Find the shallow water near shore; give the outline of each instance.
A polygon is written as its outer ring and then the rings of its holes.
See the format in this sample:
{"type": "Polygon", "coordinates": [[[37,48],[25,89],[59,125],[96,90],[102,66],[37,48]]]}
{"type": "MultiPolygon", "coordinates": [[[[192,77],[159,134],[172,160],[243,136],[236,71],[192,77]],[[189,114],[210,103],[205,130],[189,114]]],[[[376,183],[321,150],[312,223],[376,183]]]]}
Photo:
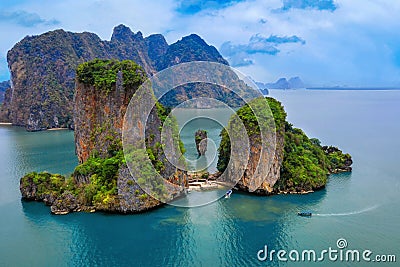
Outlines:
{"type": "MultiPolygon", "coordinates": [[[[283,103],[288,114],[288,120],[312,137],[317,137],[325,144],[332,144],[351,154],[354,161],[353,172],[331,175],[326,189],[307,195],[283,195],[263,197],[234,192],[229,199],[222,198],[208,205],[195,208],[181,208],[167,205],[147,213],[132,215],[116,215],[100,213],[76,213],[63,216],[51,215],[48,207],[41,203],[20,201],[19,178],[27,172],[44,170],[66,174],[71,173],[78,162],[74,153],[73,131],[50,131],[29,133],[20,128],[0,125],[0,266],[271,266],[293,266],[293,262],[259,262],[256,253],[267,245],[269,249],[299,250],[310,249],[321,251],[330,247],[337,248],[336,242],[340,238],[346,239],[349,249],[371,250],[374,254],[396,254],[398,262],[400,255],[400,230],[398,226],[400,222],[400,173],[398,165],[400,161],[399,117],[400,111],[400,91],[331,91],[313,90],[285,91],[272,90],[271,94],[283,103]],[[311,210],[316,215],[309,218],[300,217],[295,214],[301,210],[311,210]]],[[[331,262],[326,258],[324,262],[307,263],[306,266],[365,266],[366,262],[331,262]]]]}

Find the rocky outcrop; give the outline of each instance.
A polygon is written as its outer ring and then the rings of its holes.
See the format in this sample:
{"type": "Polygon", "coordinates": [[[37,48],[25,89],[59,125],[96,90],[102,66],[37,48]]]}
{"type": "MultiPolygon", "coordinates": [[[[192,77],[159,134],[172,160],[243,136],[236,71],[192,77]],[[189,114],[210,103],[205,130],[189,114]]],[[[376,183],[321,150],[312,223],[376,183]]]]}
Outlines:
{"type": "MultiPolygon", "coordinates": [[[[85,162],[92,153],[96,153],[101,157],[105,157],[111,155],[115,151],[121,148],[121,138],[122,134],[123,118],[130,100],[137,88],[147,77],[143,69],[132,62],[132,72],[137,66],[137,83],[133,86],[123,86],[123,79],[121,70],[116,73],[117,78],[115,84],[108,85],[107,88],[99,88],[94,85],[82,82],[77,79],[75,92],[74,119],[75,131],[74,131],[76,151],[80,163],[85,162]]],[[[107,61],[97,61],[99,65],[104,63],[105,69],[109,66],[107,61]]],[[[115,63],[110,62],[110,66],[115,63]]]]}
{"type": "MultiPolygon", "coordinates": [[[[123,213],[130,213],[141,212],[163,204],[142,190],[130,173],[122,151],[122,132],[123,120],[132,96],[147,77],[144,69],[132,61],[100,60],[94,60],[81,64],[77,69],[75,104],[75,138],[76,150],[80,164],[75,170],[72,176],[68,178],[62,176],[45,173],[31,173],[21,178],[20,188],[23,198],[31,200],[42,201],[51,206],[51,211],[55,214],[64,214],[75,211],[99,211],[123,213]]],[[[166,179],[178,177],[176,181],[180,182],[185,179],[185,173],[176,169],[168,160],[160,148],[163,144],[161,138],[161,128],[164,120],[168,115],[161,105],[157,104],[151,111],[149,119],[146,125],[146,137],[147,153],[151,155],[154,167],[166,179]]],[[[138,114],[145,113],[141,109],[151,104],[145,103],[140,103],[138,114]]],[[[166,126],[166,138],[172,138],[169,134],[169,126],[166,126]]],[[[176,180],[170,179],[171,183],[176,180]]]]}
{"type": "Polygon", "coordinates": [[[51,203],[47,203],[51,205],[50,209],[53,214],[60,215],[68,214],[69,212],[76,211],[80,210],[80,206],[75,196],[69,191],[65,191],[51,203]]]}
{"type": "Polygon", "coordinates": [[[117,183],[119,203],[115,211],[121,213],[126,213],[139,212],[146,211],[161,205],[161,202],[147,195],[138,184],[134,181],[128,168],[125,164],[119,170],[117,183]]]}
{"type": "MultiPolygon", "coordinates": [[[[273,192],[273,188],[275,184],[280,178],[280,172],[282,164],[284,153],[284,127],[280,126],[281,128],[277,129],[275,143],[275,152],[273,157],[270,161],[268,167],[269,167],[268,174],[258,188],[253,193],[263,195],[268,195],[273,192]]],[[[239,181],[238,186],[243,189],[246,188],[246,181],[247,177],[251,177],[251,173],[252,175],[256,169],[256,166],[254,165],[255,159],[260,157],[260,145],[255,144],[251,149],[250,157],[252,158],[251,163],[245,173],[245,176],[239,181]]]]}
{"type": "Polygon", "coordinates": [[[250,141],[250,158],[246,169],[243,177],[237,183],[236,187],[243,191],[250,192],[261,195],[268,195],[273,193],[273,188],[275,184],[280,178],[280,171],[282,163],[283,158],[284,136],[284,132],[278,132],[276,136],[276,146],[274,155],[272,159],[264,158],[259,159],[262,155],[261,145],[258,141],[254,141],[254,139],[250,141]],[[260,161],[269,161],[265,163],[268,167],[267,175],[263,177],[254,177],[257,167],[260,163],[260,161]],[[256,183],[260,185],[254,190],[249,189],[251,185],[256,183]],[[260,180],[255,182],[254,179],[260,180]]]}
{"type": "Polygon", "coordinates": [[[75,184],[73,187],[74,178],[66,178],[60,175],[47,173],[31,173],[24,176],[20,182],[20,190],[23,199],[29,201],[38,201],[43,202],[50,207],[50,211],[54,214],[59,215],[64,215],[73,212],[90,212],[101,211],[113,213],[131,213],[142,212],[160,206],[162,203],[148,196],[132,179],[130,172],[126,165],[122,165],[118,172],[118,191],[112,201],[88,203],[83,192],[89,190],[89,186],[82,184],[75,184]]]}
{"type": "MultiPolygon", "coordinates": [[[[286,121],[286,114],[280,102],[272,98],[256,99],[256,100],[238,110],[237,115],[242,121],[249,137],[249,158],[243,174],[235,186],[240,190],[262,195],[267,195],[283,193],[299,193],[312,192],[325,186],[327,181],[328,174],[351,171],[352,160],[350,155],[342,153],[340,149],[330,146],[321,146],[319,140],[315,138],[308,138],[302,130],[294,127],[286,121]],[[263,101],[267,101],[274,119],[275,134],[267,134],[266,143],[275,145],[266,150],[262,143],[258,123],[254,114],[258,105],[263,101]]],[[[221,134],[222,138],[219,149],[218,170],[222,172],[227,172],[229,176],[233,176],[241,172],[240,166],[228,165],[231,154],[231,147],[230,138],[224,129],[221,134]]]]}
{"type": "Polygon", "coordinates": [[[71,211],[83,208],[78,203],[75,197],[68,191],[60,192],[60,187],[65,181],[65,177],[56,174],[52,174],[44,172],[40,174],[35,173],[31,173],[24,176],[20,181],[20,189],[23,199],[33,201],[43,201],[46,205],[51,206],[51,211],[56,214],[65,214],[71,211]]]}
{"type": "MultiPolygon", "coordinates": [[[[75,100],[75,135],[76,151],[80,162],[84,163],[95,153],[96,157],[105,158],[111,157],[123,149],[121,145],[123,121],[127,108],[134,93],[146,78],[146,73],[142,68],[132,61],[121,61],[123,62],[95,60],[81,65],[77,71],[77,76],[75,100]],[[109,69],[115,69],[115,84],[114,77],[110,79],[111,83],[106,85],[96,85],[96,76],[99,72],[102,78],[106,77],[102,73],[109,73],[109,69]]],[[[161,203],[145,193],[131,176],[126,164],[122,163],[119,167],[116,177],[116,184],[117,194],[113,197],[113,201],[97,204],[96,209],[115,212],[138,212],[152,208],[161,204],[161,203]]],[[[159,173],[167,178],[175,174],[176,168],[170,164],[162,151],[157,148],[157,144],[162,144],[160,128],[163,122],[160,116],[164,116],[161,106],[156,105],[152,110],[146,125],[146,130],[148,153],[151,153],[154,165],[162,164],[162,168],[158,169],[159,173]]],[[[137,110],[139,115],[145,111],[137,110]]]]}
{"type": "Polygon", "coordinates": [[[272,193],[274,185],[280,178],[280,169],[282,164],[284,151],[284,141],[285,135],[284,122],[286,118],[286,114],[281,104],[273,98],[266,98],[268,105],[272,111],[268,116],[273,116],[275,114],[281,114],[273,118],[275,119],[273,127],[274,134],[267,135],[265,141],[271,144],[275,144],[273,148],[274,149],[273,156],[265,149],[269,147],[262,146],[258,131],[256,134],[247,118],[243,117],[244,124],[248,127],[247,130],[250,134],[250,150],[249,161],[243,177],[238,182],[237,187],[244,191],[250,191],[256,194],[267,195],[272,193]],[[259,170],[256,169],[260,166],[264,166],[268,169],[265,176],[256,175],[259,170]],[[255,184],[259,186],[255,189],[250,186],[255,184]]]}
{"type": "MultiPolygon", "coordinates": [[[[243,174],[237,182],[236,187],[240,190],[257,194],[271,194],[275,184],[280,178],[280,170],[283,158],[285,131],[284,124],[286,115],[280,103],[272,98],[257,98],[244,106],[237,111],[237,118],[241,120],[246,130],[249,142],[248,144],[249,156],[248,161],[244,169],[240,166],[236,164],[227,165],[231,157],[231,143],[230,139],[235,136],[234,131],[235,127],[228,131],[233,131],[228,135],[224,129],[221,134],[222,137],[219,149],[219,155],[217,167],[220,172],[226,172],[228,177],[237,177],[243,170],[243,174]],[[259,118],[265,118],[261,126],[257,126],[257,120],[254,113],[257,113],[259,118]],[[263,135],[260,133],[263,128],[263,135]]],[[[246,150],[247,144],[239,144],[237,153],[246,150]]],[[[234,121],[235,117],[232,117],[229,125],[239,125],[234,121]]]]}
{"type": "Polygon", "coordinates": [[[199,129],[199,130],[195,132],[195,142],[197,151],[199,156],[205,155],[205,154],[207,150],[207,131],[199,129]]]}
{"type": "Polygon", "coordinates": [[[322,148],[331,163],[329,167],[329,172],[332,173],[350,172],[352,169],[351,165],[353,164],[353,160],[349,154],[343,154],[343,153],[339,148],[331,146],[322,146],[322,148]]]}
{"type": "Polygon", "coordinates": [[[28,130],[33,131],[62,127],[74,128],[73,119],[74,104],[73,99],[75,86],[75,69],[81,63],[98,58],[104,59],[133,60],[141,66],[147,74],[151,75],[160,70],[178,63],[192,61],[213,61],[227,64],[215,48],[208,45],[198,35],[191,35],[169,46],[162,35],[158,34],[144,38],[141,32],[134,33],[127,27],[123,25],[115,27],[110,41],[101,40],[96,34],[86,32],[80,33],[67,32],[63,30],[56,30],[36,36],[28,36],[16,44],[7,54],[8,64],[11,72],[12,88],[12,97],[6,102],[10,109],[10,120],[14,125],[23,126],[28,130]]]}

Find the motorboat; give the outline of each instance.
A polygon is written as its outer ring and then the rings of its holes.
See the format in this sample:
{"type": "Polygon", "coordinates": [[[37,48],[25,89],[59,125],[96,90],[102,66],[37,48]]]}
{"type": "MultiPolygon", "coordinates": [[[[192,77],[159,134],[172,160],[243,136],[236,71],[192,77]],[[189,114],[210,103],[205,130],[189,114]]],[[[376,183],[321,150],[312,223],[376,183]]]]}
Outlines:
{"type": "Polygon", "coordinates": [[[298,212],[297,214],[298,216],[307,217],[311,217],[312,216],[312,212],[310,211],[301,211],[303,212],[298,212]]]}

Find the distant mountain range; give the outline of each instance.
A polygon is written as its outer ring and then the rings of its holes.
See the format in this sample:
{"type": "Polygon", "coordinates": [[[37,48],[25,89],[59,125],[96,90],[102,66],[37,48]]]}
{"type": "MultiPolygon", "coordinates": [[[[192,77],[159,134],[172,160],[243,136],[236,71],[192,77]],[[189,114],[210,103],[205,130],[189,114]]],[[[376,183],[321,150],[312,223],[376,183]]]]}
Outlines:
{"type": "MultiPolygon", "coordinates": [[[[73,101],[75,85],[75,69],[80,63],[98,58],[104,59],[133,60],[142,67],[149,76],[171,66],[184,62],[197,61],[210,61],[228,65],[227,61],[220,55],[216,48],[206,43],[200,36],[193,34],[184,37],[175,43],[169,45],[161,34],[154,34],[144,38],[141,32],[134,33],[127,27],[123,25],[115,27],[110,41],[101,40],[96,34],[87,32],[79,33],[68,32],[61,29],[34,36],[27,36],[15,45],[7,54],[7,59],[13,85],[12,94],[9,98],[5,95],[3,107],[0,111],[0,118],[19,126],[24,126],[27,130],[34,131],[62,127],[74,128],[73,123],[73,101]]],[[[221,100],[236,101],[228,92],[218,92],[197,86],[191,86],[189,90],[191,95],[205,95],[221,100]]],[[[176,104],[167,99],[161,99],[161,103],[168,106],[176,104]]],[[[185,100],[189,96],[181,94],[180,100],[185,100]]],[[[0,95],[4,95],[1,90],[0,95]]]]}
{"type": "Polygon", "coordinates": [[[278,79],[275,83],[269,83],[255,82],[257,86],[258,86],[260,90],[271,89],[283,89],[281,90],[290,89],[296,89],[305,88],[305,86],[303,82],[300,78],[300,77],[295,76],[297,77],[291,77],[288,81],[286,78],[282,78],[278,79]]]}

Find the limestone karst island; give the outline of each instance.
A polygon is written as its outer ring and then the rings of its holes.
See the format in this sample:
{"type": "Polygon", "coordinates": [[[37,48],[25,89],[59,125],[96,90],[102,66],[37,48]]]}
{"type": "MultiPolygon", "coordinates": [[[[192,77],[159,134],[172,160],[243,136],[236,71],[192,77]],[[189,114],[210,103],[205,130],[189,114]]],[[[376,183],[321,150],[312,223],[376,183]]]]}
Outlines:
{"type": "MultiPolygon", "coordinates": [[[[20,190],[24,200],[42,201],[50,207],[52,213],[59,214],[81,211],[100,211],[116,213],[138,213],[158,207],[164,204],[144,191],[137,180],[133,179],[126,162],[122,145],[123,119],[131,98],[146,79],[167,68],[182,63],[196,61],[208,61],[229,65],[213,46],[208,45],[199,35],[191,34],[172,44],[168,44],[162,35],[158,34],[143,37],[141,32],[134,33],[122,24],[115,28],[110,41],[101,40],[97,35],[89,32],[75,33],[58,30],[35,36],[28,36],[16,44],[8,53],[8,63],[10,67],[12,84],[8,83],[0,113],[1,120],[25,128],[29,131],[39,131],[57,128],[66,128],[74,131],[76,152],[79,162],[72,174],[66,176],[43,171],[27,173],[20,181],[20,190]]],[[[325,146],[316,138],[310,138],[304,132],[287,121],[285,109],[280,102],[271,97],[259,97],[246,104],[231,91],[202,84],[190,84],[177,88],[158,101],[151,112],[151,118],[146,125],[145,151],[155,170],[169,182],[189,189],[192,182],[213,183],[226,169],[231,156],[231,144],[227,129],[222,129],[218,146],[217,170],[211,172],[207,170],[197,173],[181,170],[170,163],[164,151],[165,143],[161,136],[161,130],[172,109],[184,101],[194,98],[206,96],[230,104],[243,123],[249,137],[249,160],[243,175],[235,186],[234,190],[265,196],[277,194],[300,194],[309,193],[325,187],[330,174],[351,171],[352,160],[350,155],[333,146],[325,146]],[[265,177],[257,177],[253,175],[261,157],[260,128],[251,107],[267,103],[273,115],[275,130],[275,150],[265,177]],[[256,184],[260,185],[252,190],[251,185],[256,184]],[[251,179],[263,179],[258,182],[251,179]]],[[[199,129],[192,137],[199,158],[209,152],[207,148],[210,135],[206,130],[199,129]]],[[[184,154],[186,145],[177,134],[179,149],[184,154]]],[[[179,127],[175,119],[172,124],[175,133],[179,127]]],[[[202,109],[207,109],[207,103],[202,103],[202,109]]],[[[183,197],[184,191],[176,197],[183,197]]]]}

